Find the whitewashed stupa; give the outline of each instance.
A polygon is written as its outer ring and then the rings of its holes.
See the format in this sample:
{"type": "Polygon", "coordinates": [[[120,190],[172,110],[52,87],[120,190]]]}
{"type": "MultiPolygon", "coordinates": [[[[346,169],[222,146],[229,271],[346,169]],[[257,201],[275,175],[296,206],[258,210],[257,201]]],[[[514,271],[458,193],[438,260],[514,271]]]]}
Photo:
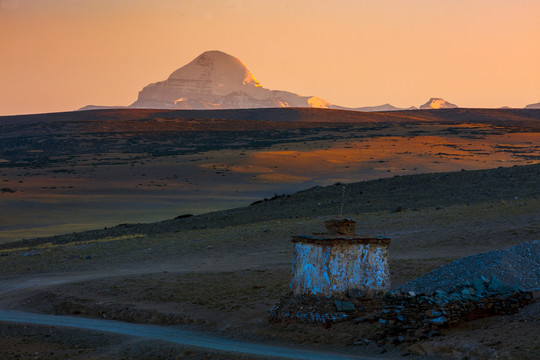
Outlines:
{"type": "Polygon", "coordinates": [[[359,291],[370,297],[381,295],[390,290],[390,280],[388,254],[388,248],[392,239],[384,237],[363,237],[355,234],[355,222],[349,219],[326,220],[327,234],[317,234],[310,236],[294,236],[292,240],[295,246],[294,253],[291,285],[291,290],[294,295],[311,295],[328,297],[346,295],[350,290],[359,291]]]}

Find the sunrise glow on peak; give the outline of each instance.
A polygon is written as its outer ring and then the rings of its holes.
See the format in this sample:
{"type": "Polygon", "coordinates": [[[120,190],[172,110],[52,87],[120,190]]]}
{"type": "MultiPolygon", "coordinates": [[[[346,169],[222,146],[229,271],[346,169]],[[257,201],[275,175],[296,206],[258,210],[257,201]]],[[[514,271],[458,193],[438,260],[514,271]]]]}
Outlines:
{"type": "Polygon", "coordinates": [[[320,98],[315,96],[308,98],[308,103],[310,107],[321,108],[327,108],[332,104],[320,98]]]}

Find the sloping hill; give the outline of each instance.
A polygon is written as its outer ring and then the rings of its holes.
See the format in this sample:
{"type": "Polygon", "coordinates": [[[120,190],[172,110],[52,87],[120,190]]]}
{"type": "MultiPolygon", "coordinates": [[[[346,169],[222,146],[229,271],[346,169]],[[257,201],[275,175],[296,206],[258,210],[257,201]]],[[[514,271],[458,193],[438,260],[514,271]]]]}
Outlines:
{"type": "Polygon", "coordinates": [[[283,219],[299,217],[338,216],[340,210],[343,185],[346,193],[344,205],[346,213],[361,213],[381,211],[394,211],[461,204],[473,204],[491,201],[540,198],[540,187],[538,183],[540,176],[540,164],[485,170],[398,176],[370,181],[311,188],[291,195],[277,195],[270,199],[265,199],[245,207],[193,216],[180,216],[175,219],[149,224],[123,224],[112,228],[13,242],[0,245],[0,249],[31,245],[48,242],[60,243],[131,234],[151,234],[201,228],[218,228],[226,226],[247,224],[276,219],[283,219]]]}

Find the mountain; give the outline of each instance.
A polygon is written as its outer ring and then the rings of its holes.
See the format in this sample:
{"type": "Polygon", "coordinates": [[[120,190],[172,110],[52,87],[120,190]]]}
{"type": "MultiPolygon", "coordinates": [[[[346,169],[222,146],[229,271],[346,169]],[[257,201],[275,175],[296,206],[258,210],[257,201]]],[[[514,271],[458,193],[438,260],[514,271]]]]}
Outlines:
{"type": "Polygon", "coordinates": [[[431,98],[429,101],[419,107],[421,109],[441,109],[454,108],[458,108],[458,106],[454,104],[448,102],[441,98],[431,98]]]}
{"type": "Polygon", "coordinates": [[[94,110],[98,110],[117,109],[126,108],[126,106],[111,106],[93,105],[87,105],[79,109],[77,110],[79,111],[94,110]]]}
{"type": "Polygon", "coordinates": [[[207,51],[202,54],[186,65],[176,70],[165,80],[147,85],[139,92],[138,99],[128,107],[136,108],[185,109],[222,109],[245,108],[283,107],[307,107],[326,108],[330,106],[329,102],[314,96],[302,96],[285,91],[266,89],[258,82],[242,61],[221,51],[207,51]]]}
{"type": "Polygon", "coordinates": [[[418,109],[414,106],[412,106],[408,108],[399,108],[387,103],[387,104],[380,105],[376,106],[371,106],[352,108],[344,107],[336,105],[331,105],[327,107],[334,109],[349,110],[367,112],[377,112],[394,111],[409,110],[413,110],[418,109]]]}
{"type": "Polygon", "coordinates": [[[523,108],[527,109],[540,109],[540,102],[536,103],[535,103],[527,105],[523,108]]]}
{"type": "MultiPolygon", "coordinates": [[[[175,71],[165,80],[149,84],[139,91],[137,101],[126,107],[130,108],[163,109],[202,110],[211,109],[238,109],[291,107],[314,108],[325,108],[343,110],[351,110],[365,112],[380,112],[418,109],[414,106],[407,108],[399,108],[387,103],[382,105],[351,108],[332,104],[327,101],[316,96],[303,96],[287,91],[266,89],[260,84],[242,61],[221,51],[214,50],[202,53],[189,63],[175,71]]],[[[457,106],[440,98],[432,98],[418,108],[422,109],[458,108],[457,106]]],[[[90,110],[124,108],[126,106],[110,106],[88,105],[78,110],[90,110]]],[[[526,108],[532,108],[540,104],[528,104],[526,108]]]]}

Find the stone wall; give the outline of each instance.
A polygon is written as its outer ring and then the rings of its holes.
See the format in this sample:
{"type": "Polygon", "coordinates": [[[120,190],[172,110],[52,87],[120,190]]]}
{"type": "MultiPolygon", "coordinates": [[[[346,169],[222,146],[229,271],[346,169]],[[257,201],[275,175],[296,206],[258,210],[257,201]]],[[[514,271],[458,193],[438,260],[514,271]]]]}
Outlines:
{"type": "Polygon", "coordinates": [[[410,293],[394,294],[387,294],[384,298],[384,304],[379,314],[378,319],[380,330],[374,339],[383,343],[397,343],[436,336],[440,334],[440,329],[457,325],[464,322],[490,316],[511,314],[534,301],[533,293],[514,287],[505,286],[500,283],[497,278],[493,277],[490,281],[483,279],[475,279],[470,283],[459,285],[447,292],[439,290],[431,295],[410,293]]]}
{"type": "Polygon", "coordinates": [[[323,297],[311,295],[297,295],[290,293],[280,299],[278,303],[269,311],[269,322],[293,322],[314,325],[322,325],[352,320],[367,312],[371,313],[379,311],[382,306],[382,298],[366,297],[361,293],[357,291],[351,291],[350,294],[340,297],[323,297]]]}
{"type": "Polygon", "coordinates": [[[323,297],[311,295],[297,295],[290,293],[281,299],[269,312],[269,322],[295,322],[314,325],[321,325],[345,321],[353,321],[359,324],[365,323],[378,324],[378,329],[371,338],[381,345],[388,343],[397,344],[403,342],[415,341],[440,335],[441,329],[458,325],[464,322],[489,316],[511,314],[534,301],[533,293],[512,287],[502,285],[495,277],[489,281],[482,279],[474,279],[472,283],[459,285],[448,291],[440,290],[431,294],[402,293],[398,294],[387,293],[384,297],[369,297],[357,290],[352,290],[340,297],[323,297]]]}

